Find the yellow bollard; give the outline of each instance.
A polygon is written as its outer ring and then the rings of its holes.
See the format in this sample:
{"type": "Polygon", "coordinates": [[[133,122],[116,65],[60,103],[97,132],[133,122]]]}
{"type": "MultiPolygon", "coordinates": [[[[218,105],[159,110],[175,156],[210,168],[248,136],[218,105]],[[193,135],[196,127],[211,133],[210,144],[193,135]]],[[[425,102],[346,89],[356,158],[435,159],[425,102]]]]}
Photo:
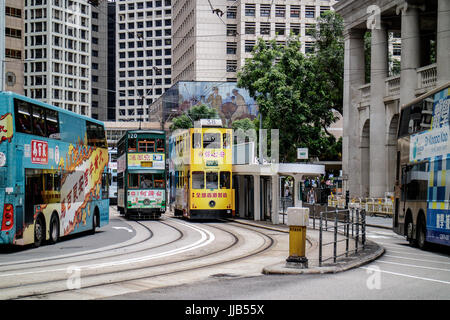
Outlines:
{"type": "Polygon", "coordinates": [[[308,268],[308,260],[306,257],[306,230],[309,223],[309,208],[289,207],[287,213],[288,217],[289,235],[289,256],[286,260],[287,264],[286,265],[287,267],[300,268],[308,268]]]}

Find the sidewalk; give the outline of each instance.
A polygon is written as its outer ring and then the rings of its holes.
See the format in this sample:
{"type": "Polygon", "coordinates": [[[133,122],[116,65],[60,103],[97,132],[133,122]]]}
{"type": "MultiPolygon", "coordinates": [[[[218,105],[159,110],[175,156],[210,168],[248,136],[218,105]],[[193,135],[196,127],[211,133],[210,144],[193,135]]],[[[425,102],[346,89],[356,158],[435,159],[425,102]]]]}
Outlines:
{"type": "MultiPolygon", "coordinates": [[[[288,251],[285,258],[280,258],[280,262],[276,264],[264,267],[263,274],[311,274],[334,273],[343,271],[360,266],[377,259],[384,253],[384,248],[373,241],[367,240],[364,250],[360,242],[358,245],[358,250],[355,254],[355,241],[350,238],[349,247],[350,251],[347,258],[346,256],[338,257],[336,263],[333,263],[333,244],[329,245],[323,246],[322,251],[323,260],[330,257],[332,258],[322,262],[322,266],[319,266],[319,230],[312,229],[312,219],[310,219],[310,226],[307,230],[306,256],[308,260],[308,268],[302,269],[291,267],[287,267],[285,259],[288,257],[288,251]]],[[[283,224],[275,225],[267,221],[254,221],[236,218],[230,220],[242,224],[283,232],[289,235],[289,227],[283,224]]],[[[334,241],[334,235],[332,231],[324,231],[322,236],[323,238],[323,243],[328,243],[334,241]]],[[[340,241],[337,246],[337,255],[345,253],[345,241],[340,241]]],[[[338,234],[338,241],[344,239],[343,235],[338,234]]]]}

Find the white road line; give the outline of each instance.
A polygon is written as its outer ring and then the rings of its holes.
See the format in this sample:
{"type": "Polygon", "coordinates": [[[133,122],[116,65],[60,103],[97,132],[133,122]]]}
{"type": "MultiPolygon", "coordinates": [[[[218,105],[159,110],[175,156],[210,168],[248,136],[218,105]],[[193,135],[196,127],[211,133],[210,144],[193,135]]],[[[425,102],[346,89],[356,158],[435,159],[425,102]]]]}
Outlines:
{"type": "MultiPolygon", "coordinates": [[[[94,269],[115,266],[134,263],[147,261],[158,258],[165,257],[189,251],[200,248],[207,245],[215,240],[215,236],[209,231],[205,229],[195,226],[196,227],[177,221],[173,221],[180,224],[181,224],[194,230],[200,233],[201,237],[200,240],[188,245],[168,251],[156,254],[141,257],[109,262],[105,263],[88,265],[82,266],[77,266],[80,270],[85,269],[94,269]]],[[[0,277],[9,277],[33,274],[58,272],[62,271],[67,272],[67,266],[66,268],[62,268],[47,270],[39,270],[33,271],[12,273],[4,274],[0,274],[0,277]]],[[[76,263],[72,263],[71,266],[76,266],[76,263]]]]}
{"type": "MultiPolygon", "coordinates": [[[[435,255],[431,254],[419,253],[407,252],[401,251],[397,251],[389,249],[388,253],[397,253],[411,255],[421,256],[428,257],[433,257],[437,258],[438,257],[444,258],[450,261],[450,258],[449,258],[445,256],[435,255]]],[[[383,246],[386,247],[388,246],[383,246]]]]}
{"type": "Polygon", "coordinates": [[[429,267],[416,265],[406,264],[394,262],[379,260],[377,260],[376,263],[383,263],[397,265],[409,267],[427,269],[441,271],[443,271],[450,272],[450,269],[437,268],[433,267],[429,267]]]}
{"type": "Polygon", "coordinates": [[[427,281],[436,282],[450,285],[450,282],[446,281],[428,278],[421,277],[415,276],[399,273],[383,270],[379,268],[362,267],[358,267],[361,269],[370,270],[376,272],[381,272],[394,275],[400,276],[417,279],[427,281]]]}
{"type": "Polygon", "coordinates": [[[433,263],[446,264],[450,265],[450,262],[445,262],[434,260],[417,259],[413,258],[409,258],[405,257],[397,256],[386,254],[384,254],[383,257],[389,257],[402,259],[418,261],[425,262],[433,263]]]}

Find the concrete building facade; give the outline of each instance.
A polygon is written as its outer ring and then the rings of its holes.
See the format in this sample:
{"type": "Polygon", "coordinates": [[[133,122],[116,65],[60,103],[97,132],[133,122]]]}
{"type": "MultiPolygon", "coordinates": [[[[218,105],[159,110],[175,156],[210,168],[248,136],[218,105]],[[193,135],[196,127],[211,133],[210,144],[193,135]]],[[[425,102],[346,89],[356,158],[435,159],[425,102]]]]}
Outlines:
{"type": "Polygon", "coordinates": [[[91,5],[85,0],[25,0],[25,24],[24,87],[25,95],[83,115],[91,116],[91,5]]]}
{"type": "Polygon", "coordinates": [[[0,0],[0,66],[1,76],[0,91],[12,91],[20,94],[24,94],[24,76],[23,78],[24,67],[23,63],[24,57],[24,1],[0,0]]]}
{"type": "Polygon", "coordinates": [[[172,4],[171,0],[144,1],[140,0],[116,0],[116,19],[117,23],[116,38],[116,121],[148,121],[149,109],[150,104],[166,90],[171,85],[172,43],[172,4]]]}
{"type": "Polygon", "coordinates": [[[311,30],[315,29],[318,18],[323,11],[332,10],[336,0],[253,0],[249,1],[211,0],[173,0],[173,84],[179,81],[237,81],[237,71],[245,64],[245,59],[251,57],[251,51],[256,43],[256,39],[260,37],[266,40],[275,38],[280,43],[284,43],[291,32],[300,36],[303,45],[302,49],[304,53],[313,50],[314,40],[311,35],[311,30]]]}
{"type": "Polygon", "coordinates": [[[345,28],[344,96],[343,105],[343,171],[351,197],[381,197],[394,190],[397,146],[397,129],[401,107],[417,97],[450,80],[450,0],[342,0],[333,7],[344,18],[345,28]],[[401,70],[399,75],[389,76],[389,32],[393,32],[401,35],[401,70]],[[366,84],[365,63],[364,34],[371,32],[369,80],[366,84]]]}

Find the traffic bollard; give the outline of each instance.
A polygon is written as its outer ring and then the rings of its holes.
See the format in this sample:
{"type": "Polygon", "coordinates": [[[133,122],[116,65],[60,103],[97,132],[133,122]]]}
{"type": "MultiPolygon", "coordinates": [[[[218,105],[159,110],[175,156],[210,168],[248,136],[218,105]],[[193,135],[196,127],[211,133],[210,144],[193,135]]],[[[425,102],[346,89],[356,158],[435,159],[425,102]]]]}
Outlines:
{"type": "Polygon", "coordinates": [[[286,260],[286,266],[296,268],[308,268],[308,260],[306,257],[306,230],[309,223],[309,208],[289,207],[287,211],[288,219],[287,225],[289,226],[289,256],[286,260]]]}

